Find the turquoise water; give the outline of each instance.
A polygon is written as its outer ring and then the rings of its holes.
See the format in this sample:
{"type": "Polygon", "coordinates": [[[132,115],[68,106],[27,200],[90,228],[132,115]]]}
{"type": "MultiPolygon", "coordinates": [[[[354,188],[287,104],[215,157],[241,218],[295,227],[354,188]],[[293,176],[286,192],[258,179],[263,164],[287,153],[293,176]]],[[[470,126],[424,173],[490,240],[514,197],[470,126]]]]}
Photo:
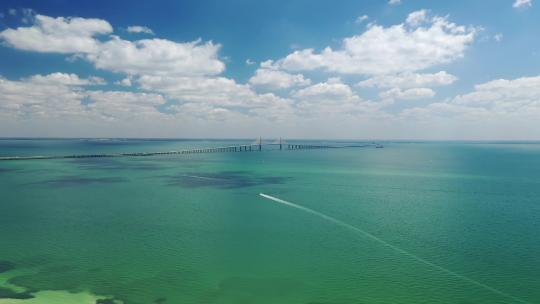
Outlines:
{"type": "MultiPolygon", "coordinates": [[[[390,142],[382,149],[340,149],[199,154],[159,157],[20,161],[0,162],[0,303],[296,303],[309,304],[378,303],[520,303],[540,303],[540,143],[394,143],[390,142]],[[320,213],[323,217],[261,197],[261,192],[320,213]],[[395,250],[347,226],[364,231],[401,250],[395,250]],[[458,275],[419,261],[414,256],[458,275]],[[325,216],[345,224],[340,225],[325,216]]],[[[49,155],[103,152],[166,151],[191,147],[219,146],[250,141],[100,140],[0,140],[0,155],[49,155]]]]}

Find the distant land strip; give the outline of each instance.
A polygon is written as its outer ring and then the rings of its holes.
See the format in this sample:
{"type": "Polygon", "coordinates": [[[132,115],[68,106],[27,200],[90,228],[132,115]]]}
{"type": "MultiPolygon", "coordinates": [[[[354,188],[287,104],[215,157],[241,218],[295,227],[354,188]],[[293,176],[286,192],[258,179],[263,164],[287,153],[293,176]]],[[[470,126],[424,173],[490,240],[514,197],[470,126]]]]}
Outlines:
{"type": "Polygon", "coordinates": [[[374,143],[355,145],[319,145],[297,144],[286,144],[272,143],[270,144],[262,144],[240,145],[220,147],[200,148],[173,151],[159,152],[144,152],[122,153],[81,154],[65,155],[57,155],[19,156],[8,156],[0,157],[0,161],[29,160],[69,159],[88,158],[100,158],[123,157],[143,157],[148,156],[171,155],[190,154],[213,153],[238,152],[246,152],[263,151],[263,147],[268,146],[279,146],[279,150],[296,150],[319,149],[353,148],[364,148],[369,147],[382,148],[382,145],[374,143]]]}

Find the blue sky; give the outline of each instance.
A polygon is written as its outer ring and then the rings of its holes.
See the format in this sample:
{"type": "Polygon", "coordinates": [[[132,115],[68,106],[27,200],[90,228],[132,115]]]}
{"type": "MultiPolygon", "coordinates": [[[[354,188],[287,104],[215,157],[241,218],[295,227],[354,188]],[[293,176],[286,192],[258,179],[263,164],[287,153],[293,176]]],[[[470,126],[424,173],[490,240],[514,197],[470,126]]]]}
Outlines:
{"type": "Polygon", "coordinates": [[[0,7],[0,136],[193,137],[239,137],[274,136],[316,138],[454,139],[540,139],[540,124],[535,119],[540,113],[540,18],[535,0],[449,1],[372,1],[125,1],[2,1],[0,7]]]}

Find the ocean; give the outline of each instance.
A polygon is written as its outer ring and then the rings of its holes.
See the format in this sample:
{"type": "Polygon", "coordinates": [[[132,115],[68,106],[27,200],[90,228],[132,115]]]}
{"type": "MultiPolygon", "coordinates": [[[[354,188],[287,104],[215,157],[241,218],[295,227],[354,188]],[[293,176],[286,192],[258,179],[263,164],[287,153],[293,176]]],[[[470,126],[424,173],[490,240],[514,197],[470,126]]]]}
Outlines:
{"type": "MultiPolygon", "coordinates": [[[[178,303],[291,304],[487,303],[540,303],[540,142],[382,142],[383,147],[281,151],[274,148],[261,151],[138,157],[61,159],[0,161],[0,303],[35,304],[91,303],[158,304],[178,303]]],[[[247,140],[45,139],[1,139],[0,156],[58,155],[164,151],[252,143],[247,140]]],[[[304,141],[303,143],[340,145],[345,143],[328,141],[304,141]]]]}

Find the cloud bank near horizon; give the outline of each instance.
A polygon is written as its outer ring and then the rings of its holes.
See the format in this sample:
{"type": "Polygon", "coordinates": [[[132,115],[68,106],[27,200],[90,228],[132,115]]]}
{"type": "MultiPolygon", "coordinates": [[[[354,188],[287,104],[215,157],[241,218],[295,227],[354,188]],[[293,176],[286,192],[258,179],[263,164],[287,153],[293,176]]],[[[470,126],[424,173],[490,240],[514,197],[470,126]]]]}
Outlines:
{"type": "MultiPolygon", "coordinates": [[[[222,53],[222,43],[207,40],[175,41],[159,37],[146,25],[129,26],[124,30],[131,39],[122,36],[109,21],[97,18],[33,16],[32,21],[0,32],[0,39],[5,46],[23,52],[65,55],[66,60],[87,62],[97,74],[107,73],[123,79],[115,82],[107,77],[86,76],[61,71],[45,74],[34,74],[18,79],[0,78],[0,136],[63,136],[232,137],[267,136],[357,138],[492,139],[540,139],[540,130],[534,120],[540,113],[540,75],[491,80],[476,84],[471,91],[444,98],[439,97],[438,91],[460,82],[460,76],[449,72],[444,68],[466,57],[467,51],[476,44],[483,27],[476,25],[463,25],[453,22],[450,17],[434,15],[427,9],[411,11],[401,23],[385,26],[370,22],[360,33],[340,39],[339,47],[299,48],[280,58],[269,58],[256,66],[252,75],[244,84],[225,74],[228,59],[222,53]]],[[[396,6],[401,1],[390,1],[389,5],[396,6]]],[[[520,2],[516,7],[531,6],[520,2]]]]}

